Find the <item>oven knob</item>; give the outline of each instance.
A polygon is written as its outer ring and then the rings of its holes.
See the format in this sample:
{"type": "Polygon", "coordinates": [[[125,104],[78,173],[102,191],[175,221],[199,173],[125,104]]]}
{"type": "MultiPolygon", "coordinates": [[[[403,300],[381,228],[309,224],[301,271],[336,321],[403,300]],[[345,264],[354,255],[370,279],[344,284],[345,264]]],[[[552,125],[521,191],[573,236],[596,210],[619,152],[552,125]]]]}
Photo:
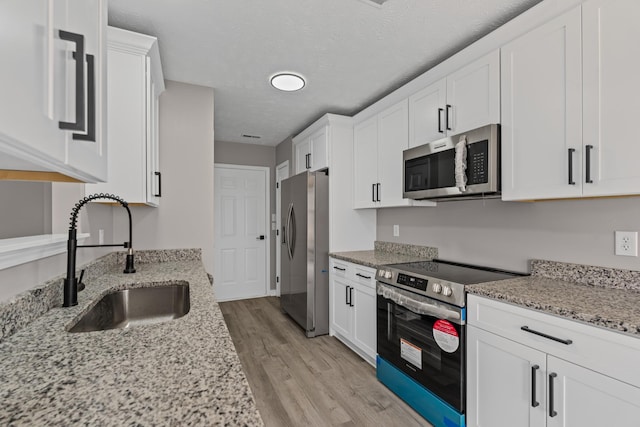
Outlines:
{"type": "Polygon", "coordinates": [[[380,277],[384,277],[384,270],[380,269],[379,271],[378,269],[377,275],[380,277]]]}
{"type": "Polygon", "coordinates": [[[384,278],[388,279],[392,278],[392,272],[390,271],[385,271],[384,274],[384,278]]]}
{"type": "Polygon", "coordinates": [[[440,283],[433,283],[432,288],[433,292],[437,293],[438,294],[442,292],[442,287],[440,283]]]}
{"type": "Polygon", "coordinates": [[[448,286],[444,286],[442,289],[442,294],[447,297],[452,295],[452,289],[448,286]]]}

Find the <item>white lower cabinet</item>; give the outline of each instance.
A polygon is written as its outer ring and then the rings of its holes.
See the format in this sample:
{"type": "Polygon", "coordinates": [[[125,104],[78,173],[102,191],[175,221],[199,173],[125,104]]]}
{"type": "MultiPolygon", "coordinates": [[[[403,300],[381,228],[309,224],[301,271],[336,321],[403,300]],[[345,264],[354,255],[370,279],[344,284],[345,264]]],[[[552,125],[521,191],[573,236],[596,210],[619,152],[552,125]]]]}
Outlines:
{"type": "Polygon", "coordinates": [[[640,383],[635,365],[640,351],[640,339],[627,336],[480,297],[470,295],[468,299],[467,394],[467,427],[544,427],[589,427],[623,425],[635,425],[640,418],[640,383]],[[522,330],[522,327],[547,335],[546,337],[522,330]],[[564,340],[559,342],[548,336],[564,340]]]}
{"type": "Polygon", "coordinates": [[[330,258],[330,335],[339,339],[375,367],[376,345],[376,305],[375,270],[371,268],[330,258]]]}

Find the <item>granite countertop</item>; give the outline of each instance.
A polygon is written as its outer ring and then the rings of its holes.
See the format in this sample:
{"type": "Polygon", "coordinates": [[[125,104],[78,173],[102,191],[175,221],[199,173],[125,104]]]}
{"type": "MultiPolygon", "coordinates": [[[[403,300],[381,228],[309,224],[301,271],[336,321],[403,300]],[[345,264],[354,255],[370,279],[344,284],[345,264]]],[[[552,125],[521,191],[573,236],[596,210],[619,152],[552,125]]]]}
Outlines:
{"type": "Polygon", "coordinates": [[[423,246],[376,241],[374,244],[374,250],[339,252],[330,253],[329,256],[338,259],[366,266],[373,268],[377,268],[383,265],[419,261],[429,260],[437,257],[438,253],[437,248],[423,246]]]}
{"type": "Polygon", "coordinates": [[[603,285],[599,286],[551,277],[536,275],[531,276],[472,285],[466,287],[468,293],[484,296],[569,319],[575,320],[640,337],[640,290],[621,287],[614,287],[603,285]]]}
{"type": "Polygon", "coordinates": [[[137,273],[128,275],[122,274],[123,263],[112,264],[99,276],[86,281],[87,289],[79,293],[79,305],[71,308],[55,307],[0,342],[0,425],[20,426],[25,425],[226,425],[263,426],[262,421],[221,312],[214,298],[212,287],[200,259],[176,259],[169,256],[165,258],[136,263],[137,273]],[[166,285],[182,281],[189,282],[191,310],[184,317],[163,323],[96,332],[68,333],[67,329],[103,295],[115,289],[166,285]]]}

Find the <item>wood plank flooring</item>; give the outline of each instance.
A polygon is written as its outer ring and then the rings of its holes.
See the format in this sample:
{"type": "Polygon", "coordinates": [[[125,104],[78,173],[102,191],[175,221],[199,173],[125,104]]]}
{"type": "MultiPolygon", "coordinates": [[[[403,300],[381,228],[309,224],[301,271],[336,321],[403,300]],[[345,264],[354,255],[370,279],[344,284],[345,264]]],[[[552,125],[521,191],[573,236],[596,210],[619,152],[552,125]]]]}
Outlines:
{"type": "Polygon", "coordinates": [[[384,386],[376,380],[374,368],[333,337],[325,336],[307,339],[300,327],[290,318],[280,310],[279,299],[273,297],[219,303],[262,417],[267,427],[302,426],[432,426],[384,386]]]}

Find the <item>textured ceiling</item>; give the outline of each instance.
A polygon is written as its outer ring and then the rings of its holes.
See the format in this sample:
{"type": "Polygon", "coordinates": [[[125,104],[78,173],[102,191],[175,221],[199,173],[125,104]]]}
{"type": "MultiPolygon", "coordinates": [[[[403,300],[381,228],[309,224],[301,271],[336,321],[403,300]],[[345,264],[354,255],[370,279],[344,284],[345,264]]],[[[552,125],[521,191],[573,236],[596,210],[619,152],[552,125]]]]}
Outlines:
{"type": "Polygon", "coordinates": [[[158,37],[165,79],[212,87],[215,95],[215,138],[222,141],[256,143],[273,146],[300,131],[326,112],[352,115],[481,37],[541,0],[388,0],[381,6],[366,0],[109,0],[109,24],[118,27],[158,37]],[[307,79],[307,86],[299,92],[282,93],[269,86],[269,77],[282,70],[299,72],[307,79]],[[242,134],[259,135],[261,139],[244,138],[242,134]]]}

